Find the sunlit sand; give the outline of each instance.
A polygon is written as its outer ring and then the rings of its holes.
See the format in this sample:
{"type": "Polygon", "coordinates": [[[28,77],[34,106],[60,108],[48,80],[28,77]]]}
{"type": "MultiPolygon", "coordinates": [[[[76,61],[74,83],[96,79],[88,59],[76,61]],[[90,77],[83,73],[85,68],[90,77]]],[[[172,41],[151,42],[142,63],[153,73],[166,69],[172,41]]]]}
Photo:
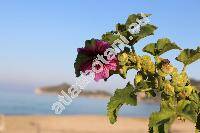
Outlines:
{"type": "MultiPolygon", "coordinates": [[[[6,116],[5,119],[6,126],[4,127],[6,128],[3,133],[147,133],[148,129],[148,121],[147,119],[139,118],[131,118],[121,117],[119,118],[117,123],[113,125],[109,124],[108,120],[106,116],[6,116]]],[[[171,133],[193,133],[194,131],[194,125],[188,121],[184,123],[180,121],[177,121],[172,127],[171,133]]]]}

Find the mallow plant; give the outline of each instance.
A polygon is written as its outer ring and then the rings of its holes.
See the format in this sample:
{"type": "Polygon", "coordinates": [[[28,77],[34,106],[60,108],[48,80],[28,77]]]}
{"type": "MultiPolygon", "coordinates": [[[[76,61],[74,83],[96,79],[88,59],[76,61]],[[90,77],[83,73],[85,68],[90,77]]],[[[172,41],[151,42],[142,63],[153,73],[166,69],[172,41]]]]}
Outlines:
{"type": "MultiPolygon", "coordinates": [[[[200,60],[200,47],[193,49],[181,49],[178,45],[167,38],[163,38],[159,39],[155,42],[146,45],[142,50],[147,55],[138,55],[134,47],[140,40],[154,34],[157,27],[149,23],[138,27],[141,29],[136,33],[130,32],[130,25],[138,24],[138,20],[142,19],[142,14],[131,14],[124,24],[117,24],[115,30],[103,34],[101,39],[95,39],[87,40],[84,47],[78,49],[78,54],[74,65],[77,78],[83,72],[90,70],[94,67],[97,69],[101,67],[102,71],[95,73],[95,81],[102,79],[106,80],[111,76],[118,74],[125,80],[128,70],[134,69],[136,73],[132,82],[128,82],[124,88],[120,89],[116,89],[107,106],[107,114],[111,123],[114,124],[117,120],[117,116],[120,109],[123,105],[128,105],[137,106],[137,95],[140,93],[145,93],[147,97],[158,97],[160,100],[160,110],[157,112],[152,112],[149,118],[149,133],[169,133],[170,125],[177,119],[182,120],[186,119],[196,124],[195,129],[196,133],[200,131],[200,92],[193,86],[191,84],[187,74],[187,67],[194,62],[200,60]],[[115,57],[105,64],[104,62],[102,67],[97,64],[93,66],[94,61],[97,59],[97,55],[104,55],[106,61],[104,53],[107,49],[112,47],[112,43],[116,45],[116,49],[121,49],[115,53],[115,57]],[[172,50],[176,50],[180,52],[179,54],[175,59],[183,64],[183,68],[180,70],[173,66],[169,59],[163,58],[161,55],[172,50]],[[119,39],[118,43],[115,42],[119,39]]],[[[150,16],[150,14],[145,14],[146,16],[150,16]]]]}

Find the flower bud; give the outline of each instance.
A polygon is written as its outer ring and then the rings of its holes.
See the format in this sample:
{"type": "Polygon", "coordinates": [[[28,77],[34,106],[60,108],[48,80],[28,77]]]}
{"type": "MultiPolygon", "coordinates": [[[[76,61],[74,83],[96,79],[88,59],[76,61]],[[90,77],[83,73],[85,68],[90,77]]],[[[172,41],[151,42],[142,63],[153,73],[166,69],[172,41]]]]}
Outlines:
{"type": "Polygon", "coordinates": [[[128,54],[127,53],[123,53],[118,55],[119,64],[121,65],[125,65],[128,61],[128,54]]]}
{"type": "Polygon", "coordinates": [[[134,81],[135,85],[136,85],[143,80],[143,76],[139,74],[137,76],[136,74],[134,81]]]}
{"type": "Polygon", "coordinates": [[[169,74],[170,74],[174,71],[174,67],[172,65],[168,64],[164,64],[161,69],[164,73],[169,74]]]}
{"type": "Polygon", "coordinates": [[[155,71],[155,66],[153,62],[151,60],[150,56],[144,56],[142,57],[141,66],[144,71],[149,71],[147,72],[154,73],[155,71]]]}
{"type": "Polygon", "coordinates": [[[190,96],[194,88],[193,86],[185,86],[184,89],[186,96],[190,96]]]}
{"type": "Polygon", "coordinates": [[[166,83],[164,86],[164,92],[169,95],[174,95],[174,88],[170,83],[166,83]]]}
{"type": "Polygon", "coordinates": [[[179,87],[184,87],[186,84],[188,80],[188,77],[186,73],[184,72],[183,72],[179,74],[175,74],[172,76],[172,80],[173,84],[179,87]]]}

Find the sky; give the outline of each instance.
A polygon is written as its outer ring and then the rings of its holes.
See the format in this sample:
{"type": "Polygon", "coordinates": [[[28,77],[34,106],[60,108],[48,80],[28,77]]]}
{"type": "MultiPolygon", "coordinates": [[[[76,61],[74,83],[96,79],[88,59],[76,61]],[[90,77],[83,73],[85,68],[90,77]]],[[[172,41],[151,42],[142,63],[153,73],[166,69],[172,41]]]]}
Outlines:
{"type": "MultiPolygon", "coordinates": [[[[195,48],[200,45],[200,29],[199,25],[200,21],[200,7],[199,9],[200,1],[198,0],[186,0],[182,1],[178,0],[169,0],[165,1],[153,0],[150,1],[144,0],[70,0],[72,1],[65,0],[2,0],[0,3],[0,81],[0,86],[19,86],[27,88],[50,85],[54,85],[66,82],[72,84],[74,83],[76,79],[73,66],[77,53],[77,48],[84,46],[84,41],[88,39],[95,38],[100,39],[101,35],[109,31],[114,30],[116,23],[124,23],[129,15],[135,13],[149,13],[153,15],[149,18],[150,22],[158,27],[158,29],[153,36],[148,37],[136,45],[136,50],[141,54],[141,49],[147,44],[151,42],[155,42],[160,38],[167,37],[178,44],[181,48],[195,48]]],[[[135,71],[131,71],[128,75],[128,79],[124,80],[118,76],[111,77],[107,82],[101,81],[97,83],[95,82],[90,83],[89,88],[107,89],[112,90],[123,86],[129,81],[133,80],[135,71]]],[[[188,71],[190,77],[200,80],[200,62],[197,62],[189,66],[188,71]]],[[[181,64],[172,59],[179,54],[176,50],[163,56],[171,58],[173,64],[181,68],[181,64]]]]}

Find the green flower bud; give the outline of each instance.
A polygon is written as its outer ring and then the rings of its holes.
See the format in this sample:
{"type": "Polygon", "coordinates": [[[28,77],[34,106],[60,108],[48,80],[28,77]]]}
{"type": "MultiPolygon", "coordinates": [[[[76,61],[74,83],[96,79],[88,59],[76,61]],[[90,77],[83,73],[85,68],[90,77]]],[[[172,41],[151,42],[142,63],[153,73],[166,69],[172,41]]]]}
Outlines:
{"type": "Polygon", "coordinates": [[[186,72],[183,72],[179,74],[174,74],[172,77],[172,81],[174,85],[180,87],[184,87],[186,84],[188,80],[188,76],[187,76],[186,72]]]}
{"type": "Polygon", "coordinates": [[[136,66],[139,70],[140,69],[142,68],[141,63],[142,61],[140,56],[138,56],[137,55],[136,60],[137,61],[136,66]]]}
{"type": "Polygon", "coordinates": [[[151,60],[150,56],[145,56],[147,55],[143,56],[141,62],[141,66],[143,70],[148,72],[153,73],[155,72],[155,66],[153,62],[151,60]]]}
{"type": "Polygon", "coordinates": [[[164,92],[169,95],[174,95],[174,87],[169,83],[165,83],[164,86],[164,92]]]}
{"type": "Polygon", "coordinates": [[[135,77],[134,81],[135,85],[136,85],[142,81],[143,80],[143,76],[139,74],[138,73],[135,77]]]}
{"type": "Polygon", "coordinates": [[[161,70],[162,69],[158,69],[158,75],[162,77],[166,77],[168,75],[161,70]]]}
{"type": "Polygon", "coordinates": [[[184,89],[186,96],[190,96],[194,88],[193,86],[185,86],[184,89]]]}
{"type": "Polygon", "coordinates": [[[169,74],[170,74],[174,71],[174,67],[170,64],[164,64],[161,69],[164,73],[169,74]]]}
{"type": "Polygon", "coordinates": [[[158,74],[163,77],[166,77],[168,75],[172,75],[177,72],[177,69],[173,66],[171,65],[169,60],[168,59],[164,59],[159,57],[155,57],[157,58],[155,59],[158,65],[158,74]]]}
{"type": "Polygon", "coordinates": [[[186,97],[186,93],[184,91],[180,91],[182,92],[178,93],[179,94],[177,95],[183,99],[186,97]]]}
{"type": "Polygon", "coordinates": [[[183,87],[175,87],[175,92],[181,92],[183,89],[183,87]]]}
{"type": "Polygon", "coordinates": [[[128,54],[126,53],[122,53],[118,55],[119,64],[121,65],[125,65],[128,61],[128,54]]]}
{"type": "Polygon", "coordinates": [[[132,61],[130,62],[136,63],[137,61],[137,57],[138,57],[135,53],[131,52],[130,52],[128,56],[128,58],[132,61]]]}
{"type": "Polygon", "coordinates": [[[178,95],[182,98],[184,98],[190,96],[192,92],[194,89],[194,87],[189,85],[190,86],[181,87],[182,89],[180,93],[178,95]]]}

